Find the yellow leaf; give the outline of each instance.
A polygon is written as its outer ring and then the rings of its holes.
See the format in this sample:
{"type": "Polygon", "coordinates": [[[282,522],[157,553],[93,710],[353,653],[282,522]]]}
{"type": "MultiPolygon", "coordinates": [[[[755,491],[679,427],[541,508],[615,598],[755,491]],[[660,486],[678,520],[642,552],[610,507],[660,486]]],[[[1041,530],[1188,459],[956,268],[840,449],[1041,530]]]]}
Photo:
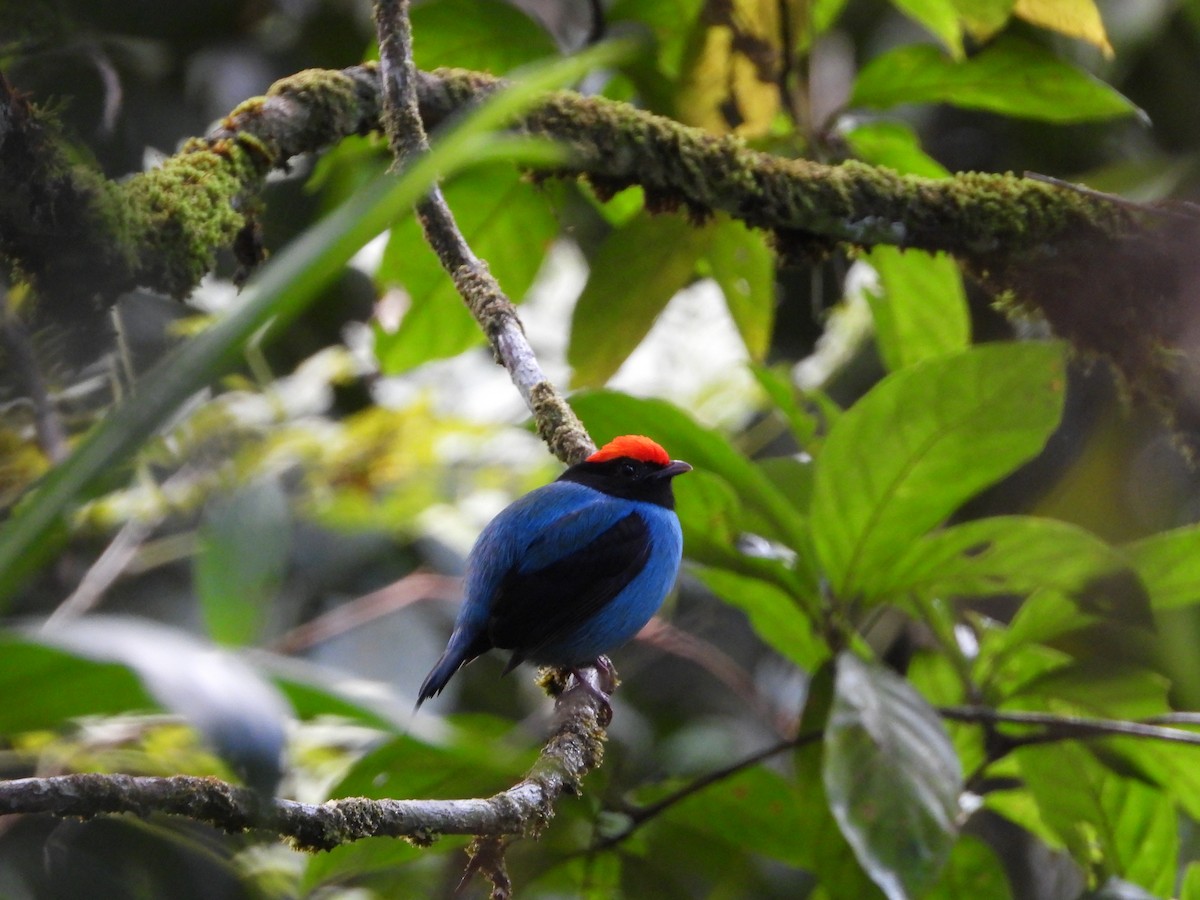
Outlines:
{"type": "Polygon", "coordinates": [[[745,137],[754,137],[766,132],[779,108],[780,102],[777,80],[781,62],[779,13],[776,0],[708,0],[694,28],[686,53],[677,102],[676,116],[683,122],[720,134],[734,132],[745,137]]]}
{"type": "Polygon", "coordinates": [[[1109,41],[1100,13],[1093,0],[1017,0],[1013,10],[1015,15],[1031,23],[1092,44],[1100,49],[1106,57],[1111,57],[1114,51],[1109,41]]]}

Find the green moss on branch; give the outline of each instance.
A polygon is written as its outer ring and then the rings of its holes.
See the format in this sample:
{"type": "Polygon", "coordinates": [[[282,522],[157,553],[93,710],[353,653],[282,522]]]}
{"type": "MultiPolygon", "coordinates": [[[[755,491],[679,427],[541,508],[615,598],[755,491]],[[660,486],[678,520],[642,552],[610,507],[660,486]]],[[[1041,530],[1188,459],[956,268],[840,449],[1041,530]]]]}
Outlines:
{"type": "Polygon", "coordinates": [[[16,279],[28,282],[60,321],[104,307],[123,291],[143,287],[175,296],[186,296],[214,265],[217,251],[232,244],[248,225],[266,175],[295,155],[329,146],[351,133],[368,131],[378,120],[378,91],[372,69],[361,67],[350,72],[311,70],[280,81],[265,96],[242,103],[208,138],[192,140],[161,166],[121,182],[108,181],[92,168],[74,162],[68,143],[53,121],[4,84],[0,86],[0,249],[16,279]]]}
{"type": "MultiPolygon", "coordinates": [[[[1163,405],[1182,428],[1200,430],[1200,368],[1187,361],[1200,358],[1200,329],[1192,312],[1200,273],[1191,261],[1200,223],[1187,209],[1151,209],[1013,174],[969,173],[938,180],[910,177],[849,160],[837,166],[772,156],[620,103],[560,91],[549,95],[514,127],[564,143],[571,149],[571,162],[552,174],[587,177],[603,194],[641,184],[651,209],[682,208],[698,219],[720,210],[774,233],[781,254],[806,259],[837,244],[865,246],[880,244],[950,253],[993,291],[1015,295],[1015,307],[1039,312],[1080,351],[1113,361],[1132,387],[1163,405]]],[[[339,71],[302,71],[235,109],[214,134],[189,144],[160,168],[115,185],[72,163],[52,128],[4,84],[0,98],[0,249],[16,274],[54,302],[106,300],[135,285],[185,295],[212,265],[215,252],[241,234],[266,173],[297,155],[379,127],[381,95],[376,68],[370,64],[339,71]]],[[[421,115],[430,129],[496,90],[501,82],[480,73],[443,70],[418,75],[421,115]]]]}
{"type": "MultiPolygon", "coordinates": [[[[901,175],[852,160],[836,165],[776,157],[752,150],[733,138],[716,136],[616,103],[562,92],[549,95],[519,123],[525,131],[567,143],[573,159],[559,174],[587,176],[603,196],[635,184],[643,186],[651,209],[682,208],[698,219],[720,210],[775,234],[777,248],[786,258],[811,259],[837,244],[864,247],[880,244],[951,254],[995,294],[1012,298],[1010,309],[1040,314],[1080,352],[1112,362],[1133,391],[1161,408],[1190,443],[1200,445],[1200,314],[1197,310],[1200,268],[1194,248],[1200,240],[1200,214],[1187,206],[1147,207],[1064,185],[1005,173],[968,173],[937,180],[901,175]]],[[[440,70],[422,77],[422,113],[427,122],[449,115],[496,88],[499,82],[469,71],[440,70]]]]}

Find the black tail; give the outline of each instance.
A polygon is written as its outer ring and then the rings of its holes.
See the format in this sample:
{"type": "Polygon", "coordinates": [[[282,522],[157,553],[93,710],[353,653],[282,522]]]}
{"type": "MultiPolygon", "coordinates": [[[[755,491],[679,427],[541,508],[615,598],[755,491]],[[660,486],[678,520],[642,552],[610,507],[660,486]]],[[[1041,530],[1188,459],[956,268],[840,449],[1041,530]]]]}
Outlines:
{"type": "Polygon", "coordinates": [[[440,693],[458,670],[464,665],[492,647],[486,637],[473,639],[456,629],[452,635],[446,649],[425,679],[421,686],[415,708],[419,709],[424,702],[440,693]]]}

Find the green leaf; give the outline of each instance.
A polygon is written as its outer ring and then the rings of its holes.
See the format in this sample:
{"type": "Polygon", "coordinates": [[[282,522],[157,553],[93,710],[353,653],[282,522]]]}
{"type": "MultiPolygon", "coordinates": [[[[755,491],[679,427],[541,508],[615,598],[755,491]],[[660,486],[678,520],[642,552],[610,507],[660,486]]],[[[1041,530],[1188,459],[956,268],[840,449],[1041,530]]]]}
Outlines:
{"type": "Polygon", "coordinates": [[[812,671],[829,656],[828,646],[814,631],[810,620],[792,596],[777,586],[764,580],[722,569],[707,567],[695,567],[691,571],[711,590],[725,601],[745,613],[757,635],[770,647],[805,671],[812,671]]]}
{"type": "Polygon", "coordinates": [[[414,35],[414,59],[418,68],[428,71],[438,67],[454,67],[485,71],[498,75],[504,74],[522,65],[557,54],[557,48],[550,34],[536,21],[514,6],[501,0],[437,0],[417,4],[410,14],[414,35]]]}
{"type": "Polygon", "coordinates": [[[495,93],[454,126],[440,134],[431,153],[415,161],[398,177],[382,174],[357,191],[349,201],[283,249],[251,279],[236,309],[197,337],[176,348],[136,382],[131,400],[105,416],[74,448],[72,454],[45,477],[31,495],[25,497],[0,529],[0,603],[11,596],[62,542],[64,513],[103,477],[110,475],[190,397],[237,362],[247,341],[261,333],[264,341],[282,332],[340,272],[355,252],[401,217],[438,177],[446,177],[466,166],[494,158],[546,160],[545,143],[501,141],[490,133],[539,99],[546,91],[570,82],[598,65],[611,64],[630,52],[628,42],[600,45],[569,59],[525,71],[524,77],[495,93]]]}
{"type": "Polygon", "coordinates": [[[623,227],[644,211],[645,205],[645,191],[639,184],[621,190],[604,200],[597,196],[595,187],[588,182],[580,182],[578,186],[582,195],[608,225],[614,228],[623,227]]]}
{"type": "Polygon", "coordinates": [[[1064,383],[1061,345],[1052,343],[988,344],[957,354],[930,359],[889,375],[834,423],[817,461],[811,517],[816,555],[836,595],[847,598],[890,584],[887,567],[908,551],[912,542],[943,520],[979,490],[1000,478],[1039,452],[1059,419],[1064,383]]]}
{"type": "Polygon", "coordinates": [[[887,368],[893,371],[934,356],[965,349],[970,343],[970,316],[961,276],[956,262],[944,254],[931,255],[917,251],[880,246],[872,250],[865,258],[879,275],[880,291],[867,290],[867,298],[875,322],[876,342],[887,368]]]}
{"type": "Polygon", "coordinates": [[[864,662],[849,652],[839,655],[832,706],[825,731],[823,780],[833,814],[865,871],[891,900],[900,900],[921,893],[935,883],[957,837],[958,798],[963,784],[958,758],[937,714],[904,679],[884,667],[864,662]]]}
{"type": "Polygon", "coordinates": [[[244,660],[175,628],[137,617],[94,614],[57,623],[38,634],[43,641],[95,659],[128,666],[138,677],[148,693],[163,707],[185,718],[248,783],[259,790],[274,791],[282,772],[286,722],[292,713],[278,691],[244,660]]]}
{"type": "Polygon", "coordinates": [[[812,675],[805,699],[798,735],[818,738],[808,740],[796,749],[793,760],[800,797],[798,842],[808,851],[801,865],[817,877],[825,897],[852,897],[858,900],[873,900],[884,896],[865,871],[834,817],[824,782],[826,748],[821,738],[828,724],[833,701],[835,664],[831,658],[812,675]]]}
{"type": "Polygon", "coordinates": [[[797,508],[806,509],[811,505],[811,501],[814,467],[811,458],[792,456],[766,457],[755,462],[756,467],[768,477],[782,495],[791,498],[792,502],[797,508]]]}
{"type": "Polygon", "coordinates": [[[981,840],[965,835],[955,844],[946,865],[932,890],[921,896],[923,900],[1010,900],[1012,896],[1007,875],[995,852],[981,840]]]}
{"type": "Polygon", "coordinates": [[[1000,779],[1006,779],[1010,784],[999,783],[1000,789],[989,792],[984,798],[984,805],[987,810],[999,815],[1030,833],[1050,850],[1056,852],[1063,852],[1067,849],[1057,831],[1044,821],[1036,798],[1024,787],[1019,766],[1015,758],[1011,754],[991,764],[988,768],[989,777],[1000,779]]]}
{"type": "MultiPolygon", "coordinates": [[[[524,179],[513,165],[502,164],[471,169],[445,184],[443,192],[462,233],[475,254],[488,262],[488,267],[508,296],[519,302],[533,282],[558,227],[544,193],[524,179]]],[[[378,275],[384,283],[404,285],[411,304],[396,330],[388,333],[377,327],[375,352],[385,372],[398,374],[430,360],[452,356],[486,340],[446,272],[426,242],[419,222],[411,216],[393,228],[378,275]]]]}
{"type": "Polygon", "coordinates": [[[759,385],[763,389],[774,408],[787,422],[798,445],[810,452],[817,438],[819,424],[815,415],[803,407],[798,396],[796,388],[787,372],[761,366],[754,366],[752,372],[759,385]]]}
{"type": "MultiPolygon", "coordinates": [[[[736,493],[724,478],[703,469],[696,469],[685,479],[678,479],[673,485],[676,498],[676,511],[683,527],[694,531],[706,544],[721,548],[720,559],[725,549],[733,547],[741,531],[741,511],[736,493]]],[[[693,555],[689,546],[689,557],[704,561],[711,561],[693,555]]]]}
{"type": "Polygon", "coordinates": [[[1175,806],[1164,793],[1137,780],[1119,777],[1099,764],[1081,744],[1063,743],[1050,746],[1024,748],[1018,751],[1021,776],[1037,802],[1043,820],[1054,829],[1081,865],[1105,875],[1114,875],[1134,882],[1163,898],[1173,893],[1179,838],[1175,806]]]}
{"type": "Polygon", "coordinates": [[[1116,775],[1139,778],[1161,789],[1194,821],[1200,813],[1200,767],[1196,767],[1196,747],[1172,742],[1149,740],[1133,737],[1114,737],[1099,741],[1088,742],[1086,746],[1100,762],[1116,775]]]}
{"type": "Polygon", "coordinates": [[[888,167],[901,174],[914,175],[927,178],[947,178],[950,173],[946,168],[924,152],[915,131],[906,124],[888,121],[873,121],[857,124],[844,135],[856,157],[873,165],[888,167]]]}
{"type": "Polygon", "coordinates": [[[411,697],[400,702],[389,685],[367,682],[360,678],[340,675],[323,666],[293,657],[284,657],[262,652],[254,654],[256,666],[266,674],[288,701],[296,716],[302,720],[336,717],[386,733],[401,732],[408,728],[413,715],[411,697]]]}
{"type": "Polygon", "coordinates": [[[850,103],[857,107],[884,108],[910,103],[944,103],[1011,116],[1060,123],[1091,121],[1142,113],[1130,100],[1084,71],[1058,59],[1047,50],[1015,38],[1002,38],[966,61],[949,60],[932,45],[905,45],[873,59],[859,74],[850,103]]]}
{"type": "Polygon", "coordinates": [[[1005,25],[1011,17],[1015,0],[954,0],[954,4],[960,15],[963,25],[976,39],[982,41],[991,37],[1005,25]]]}
{"type": "MultiPolygon", "coordinates": [[[[972,667],[972,677],[988,698],[1000,698],[1019,691],[1023,686],[1048,672],[1068,664],[1072,658],[1068,653],[1037,643],[1019,644],[1009,647],[1004,645],[1005,630],[999,626],[983,629],[980,635],[980,652],[972,667]]],[[[1062,604],[1069,609],[1074,609],[1069,603],[1062,604]]]]}
{"type": "Polygon", "coordinates": [[[306,193],[314,195],[321,214],[328,214],[352,196],[354,192],[374,178],[382,175],[393,160],[385,143],[376,135],[352,135],[341,140],[336,145],[321,153],[313,163],[313,167],[304,187],[306,193]]]}
{"type": "Polygon", "coordinates": [[[1187,866],[1182,879],[1179,895],[1179,900],[1200,900],[1200,863],[1192,862],[1187,866]]]}
{"type": "Polygon", "coordinates": [[[1003,697],[1004,708],[1068,713],[1101,718],[1138,719],[1164,714],[1170,710],[1167,696],[1169,681],[1158,673],[1123,662],[1102,658],[1068,663],[1032,677],[1003,697]]]}
{"type": "Polygon", "coordinates": [[[713,277],[723,292],[727,306],[752,360],[758,362],[765,358],[770,345],[775,315],[775,260],[764,232],[750,228],[739,221],[722,216],[712,228],[712,236],[706,257],[713,277]]]}
{"type": "MultiPolygon", "coordinates": [[[[941,652],[923,650],[915,653],[910,660],[905,674],[910,684],[934,707],[955,706],[969,702],[963,674],[949,656],[941,652]]],[[[983,730],[974,724],[946,721],[942,724],[947,730],[964,771],[973,771],[988,761],[983,730]]]]}
{"type": "Polygon", "coordinates": [[[591,275],[575,307],[566,359],[574,370],[572,382],[576,385],[599,386],[608,380],[643,339],[670,299],[692,280],[698,261],[708,248],[712,231],[711,226],[695,227],[679,214],[653,215],[643,212],[607,237],[591,263],[591,275]]]}
{"type": "Polygon", "coordinates": [[[781,496],[769,478],[739,452],[718,432],[700,425],[679,408],[663,400],[636,398],[612,391],[595,391],[574,396],[570,402],[594,438],[602,441],[627,432],[644,434],[661,443],[672,455],[720,477],[735,491],[741,503],[758,521],[750,524],[762,525],[764,535],[795,549],[807,541],[807,527],[803,514],[792,505],[791,498],[781,496]]]}
{"type": "MultiPolygon", "coordinates": [[[[706,0],[659,0],[653,3],[647,3],[643,0],[616,0],[609,9],[606,20],[610,28],[621,22],[630,22],[632,28],[646,28],[653,34],[660,80],[672,81],[680,75],[685,45],[693,24],[701,14],[706,0]]],[[[665,87],[674,85],[659,85],[660,90],[665,87]]]]}
{"type": "Polygon", "coordinates": [[[949,0],[891,0],[892,5],[909,17],[923,26],[939,39],[956,58],[963,55],[962,30],[959,21],[959,15],[954,3],[949,0]]]}
{"type": "Polygon", "coordinates": [[[1097,624],[1098,618],[1081,610],[1080,606],[1056,590],[1035,590],[1021,603],[1008,628],[1003,630],[990,645],[989,650],[1002,657],[1023,646],[1047,642],[1062,635],[1097,624]]]}
{"type": "Polygon", "coordinates": [[[704,470],[697,470],[675,483],[676,509],[683,530],[685,553],[688,559],[750,578],[768,582],[793,599],[811,596],[812,591],[798,575],[781,560],[762,556],[752,556],[742,551],[738,544],[744,535],[746,515],[735,491],[724,479],[704,470]]]}
{"type": "Polygon", "coordinates": [[[32,730],[58,730],[73,718],[95,715],[110,715],[137,710],[157,709],[160,705],[150,697],[137,675],[124,665],[99,661],[9,634],[0,634],[0,650],[4,663],[0,668],[0,695],[6,699],[0,706],[0,735],[8,736],[32,730]]]}
{"type": "Polygon", "coordinates": [[[408,734],[394,736],[360,758],[330,790],[329,797],[407,798],[488,796],[519,781],[534,761],[536,749],[526,744],[518,750],[504,739],[513,732],[513,722],[480,715],[455,717],[435,744],[408,734]]]}
{"type": "MultiPolygon", "coordinates": [[[[554,892],[546,877],[537,878],[534,883],[547,892],[541,896],[570,896],[583,900],[607,900],[628,895],[623,889],[624,854],[616,851],[591,853],[571,859],[561,866],[545,867],[550,869],[561,868],[560,878],[565,882],[564,889],[554,892]]],[[[538,896],[531,891],[531,896],[538,896]]]]}
{"type": "MultiPolygon", "coordinates": [[[[781,776],[761,766],[756,766],[714,784],[675,805],[666,815],[671,821],[721,838],[736,846],[745,847],[755,852],[790,865],[803,865],[806,850],[797,833],[799,800],[796,787],[781,776]]],[[[653,802],[653,793],[644,798],[653,802]]]]}
{"type": "MultiPolygon", "coordinates": [[[[1085,529],[1057,520],[1020,516],[997,516],[962,524],[922,538],[882,576],[897,591],[915,591],[932,596],[954,595],[976,597],[1047,591],[1060,598],[1068,599],[1085,618],[1064,616],[1049,608],[1041,609],[1038,617],[1022,608],[1019,630],[1022,641],[1044,640],[1061,632],[1065,626],[1076,627],[1100,618],[1141,625],[1153,624],[1146,591],[1124,555],[1085,529]]],[[[1014,620],[1010,641],[1019,628],[1014,620]]],[[[882,582],[873,582],[876,590],[882,590],[882,582]]]]}
{"type": "Polygon", "coordinates": [[[788,0],[792,18],[792,26],[795,32],[795,52],[797,57],[806,53],[816,39],[826,32],[836,21],[847,4],[847,0],[788,0]]]}
{"type": "MultiPolygon", "coordinates": [[[[652,828],[643,829],[621,843],[616,851],[624,862],[621,890],[604,894],[593,900],[608,900],[618,898],[671,898],[675,900],[688,900],[691,894],[680,886],[679,874],[686,871],[688,884],[702,885],[705,896],[730,898],[771,894],[768,871],[776,870],[776,866],[763,866],[763,858],[746,842],[735,843],[737,835],[714,834],[699,827],[689,819],[660,817],[652,828]]],[[[530,896],[575,898],[582,888],[578,875],[569,883],[543,875],[535,882],[540,890],[530,896]]],[[[587,859],[577,852],[579,845],[577,836],[574,844],[561,844],[561,856],[587,859]]],[[[581,819],[574,822],[576,835],[595,829],[595,823],[581,819]]],[[[548,874],[562,869],[570,877],[564,866],[545,867],[548,874]]],[[[603,838],[606,818],[602,812],[599,821],[603,838]]],[[[561,824],[557,830],[566,831],[561,824]]]]}
{"type": "MultiPolygon", "coordinates": [[[[410,865],[430,852],[430,848],[421,848],[409,842],[389,837],[371,837],[340,845],[329,851],[309,855],[300,883],[301,897],[322,896],[328,890],[354,883],[410,865]]],[[[445,849],[455,846],[455,842],[449,842],[445,849]]]]}
{"type": "Polygon", "coordinates": [[[1200,526],[1188,526],[1149,537],[1125,546],[1123,551],[1137,571],[1146,587],[1152,608],[1157,611],[1177,609],[1200,603],[1200,526]]]}
{"type": "Polygon", "coordinates": [[[260,637],[272,602],[285,574],[291,542],[291,519],[287,496],[277,478],[262,479],[211,505],[206,511],[198,533],[198,549],[193,561],[196,591],[210,636],[217,642],[238,645],[250,644],[260,637]]]}

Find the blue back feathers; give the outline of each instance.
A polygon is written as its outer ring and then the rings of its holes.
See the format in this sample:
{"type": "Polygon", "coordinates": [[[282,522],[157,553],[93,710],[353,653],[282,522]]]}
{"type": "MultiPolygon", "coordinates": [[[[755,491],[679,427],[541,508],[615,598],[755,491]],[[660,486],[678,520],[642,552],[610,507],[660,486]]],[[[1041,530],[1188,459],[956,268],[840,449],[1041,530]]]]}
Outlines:
{"type": "Polygon", "coordinates": [[[484,529],[468,557],[463,600],[449,644],[420,689],[418,704],[439,692],[462,665],[494,647],[513,651],[506,672],[522,661],[571,668],[586,665],[632,638],[656,612],[677,576],[682,554],[682,534],[673,507],[670,479],[691,469],[685,462],[673,461],[660,446],[644,436],[630,435],[617,438],[553,482],[522,497],[501,512],[484,529]]]}

